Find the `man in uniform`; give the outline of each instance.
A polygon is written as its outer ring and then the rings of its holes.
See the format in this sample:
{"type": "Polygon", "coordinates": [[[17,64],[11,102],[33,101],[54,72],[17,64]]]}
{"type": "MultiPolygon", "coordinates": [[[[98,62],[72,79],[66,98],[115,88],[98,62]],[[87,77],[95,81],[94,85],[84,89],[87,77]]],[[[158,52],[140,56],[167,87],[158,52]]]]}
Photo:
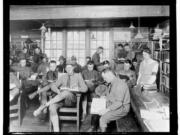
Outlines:
{"type": "Polygon", "coordinates": [[[97,67],[101,65],[100,60],[100,54],[102,54],[104,49],[102,48],[104,47],[99,46],[101,47],[98,47],[96,52],[94,53],[92,57],[92,61],[93,61],[95,66],[95,70],[99,70],[98,69],[97,67]]]}

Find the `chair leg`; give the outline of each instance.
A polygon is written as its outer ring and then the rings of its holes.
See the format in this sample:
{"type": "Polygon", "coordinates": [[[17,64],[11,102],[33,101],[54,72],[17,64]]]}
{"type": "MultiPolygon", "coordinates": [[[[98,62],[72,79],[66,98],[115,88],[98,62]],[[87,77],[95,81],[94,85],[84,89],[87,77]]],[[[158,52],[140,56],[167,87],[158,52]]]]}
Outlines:
{"type": "Polygon", "coordinates": [[[77,132],[81,131],[80,130],[80,119],[79,106],[80,97],[78,97],[77,100],[77,132]]]}

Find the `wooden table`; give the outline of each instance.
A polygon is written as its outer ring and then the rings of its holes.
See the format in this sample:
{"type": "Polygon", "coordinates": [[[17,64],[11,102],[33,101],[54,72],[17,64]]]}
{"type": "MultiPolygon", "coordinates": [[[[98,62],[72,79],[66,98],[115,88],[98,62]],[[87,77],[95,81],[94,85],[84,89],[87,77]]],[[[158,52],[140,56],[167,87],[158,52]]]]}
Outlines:
{"type": "Polygon", "coordinates": [[[149,102],[153,100],[153,99],[157,100],[160,105],[165,106],[169,106],[169,96],[168,98],[165,94],[158,92],[152,92],[154,93],[146,92],[142,92],[141,94],[137,94],[135,89],[130,89],[131,101],[131,105],[134,112],[140,125],[141,125],[143,131],[146,132],[151,132],[151,131],[146,125],[143,118],[141,118],[140,111],[141,109],[145,109],[146,111],[146,108],[143,102],[149,102]]]}

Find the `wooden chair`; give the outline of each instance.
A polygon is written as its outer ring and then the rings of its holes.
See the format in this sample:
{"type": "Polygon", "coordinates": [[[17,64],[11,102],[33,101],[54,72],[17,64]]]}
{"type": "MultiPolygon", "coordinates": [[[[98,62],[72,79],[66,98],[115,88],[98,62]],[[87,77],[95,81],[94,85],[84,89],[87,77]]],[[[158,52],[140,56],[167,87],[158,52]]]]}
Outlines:
{"type": "MultiPolygon", "coordinates": [[[[76,93],[77,98],[77,102],[76,107],[62,107],[58,109],[59,113],[73,113],[76,115],[72,116],[63,116],[59,115],[59,119],[62,120],[71,121],[73,121],[71,120],[76,121],[77,125],[77,132],[81,131],[80,130],[80,103],[81,93],[76,93]]],[[[50,115],[49,118],[50,133],[51,131],[52,133],[52,124],[50,119],[50,115]]],[[[51,96],[50,97],[51,99],[51,96]]]]}
{"type": "MultiPolygon", "coordinates": [[[[11,111],[17,110],[17,112],[13,113],[10,112],[10,118],[17,117],[18,117],[18,122],[20,127],[21,125],[22,120],[21,111],[21,96],[22,92],[23,91],[19,90],[19,94],[14,98],[19,98],[16,100],[18,100],[16,104],[12,105],[10,105],[10,111],[11,111]]],[[[17,72],[17,77],[19,80],[19,72],[17,72]]],[[[21,84],[21,79],[20,82],[21,84]]]]}

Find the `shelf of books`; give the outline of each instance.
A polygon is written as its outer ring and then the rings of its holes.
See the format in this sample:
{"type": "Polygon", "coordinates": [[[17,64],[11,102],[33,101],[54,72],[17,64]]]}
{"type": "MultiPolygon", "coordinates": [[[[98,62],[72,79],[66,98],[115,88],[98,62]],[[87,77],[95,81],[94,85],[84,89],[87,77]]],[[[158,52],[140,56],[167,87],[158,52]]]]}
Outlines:
{"type": "Polygon", "coordinates": [[[159,81],[159,91],[161,91],[161,92],[169,94],[169,89],[170,89],[169,85],[170,67],[169,54],[170,56],[169,52],[170,48],[169,50],[169,38],[168,34],[164,35],[163,35],[159,37],[160,38],[154,40],[153,38],[152,43],[153,43],[152,46],[153,53],[152,54],[153,59],[158,61],[159,63],[160,78],[159,81]]]}

